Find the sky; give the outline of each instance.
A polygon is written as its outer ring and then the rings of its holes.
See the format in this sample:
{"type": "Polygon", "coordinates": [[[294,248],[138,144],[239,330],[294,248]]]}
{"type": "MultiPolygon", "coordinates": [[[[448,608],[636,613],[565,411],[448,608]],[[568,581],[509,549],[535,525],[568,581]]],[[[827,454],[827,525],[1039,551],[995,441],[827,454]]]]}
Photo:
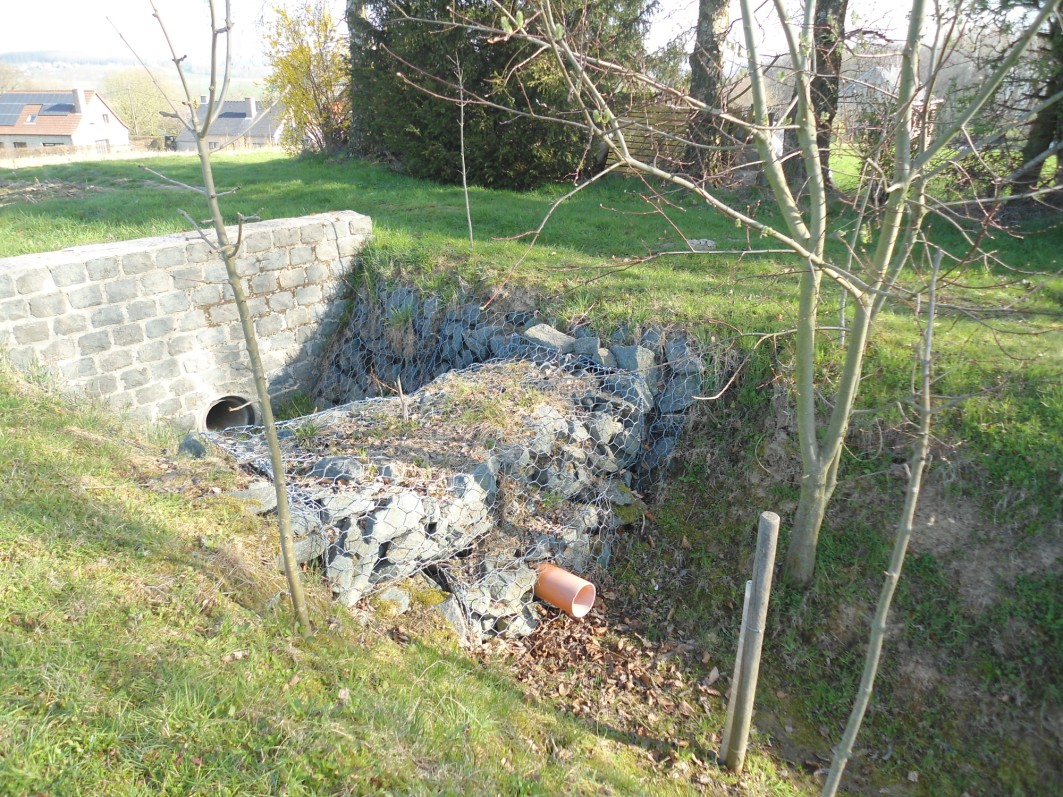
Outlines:
{"type": "MultiPolygon", "coordinates": [[[[125,60],[130,53],[116,31],[115,25],[146,62],[157,62],[168,58],[166,46],[148,0],[29,0],[25,2],[6,2],[0,27],[0,53],[42,50],[56,50],[97,57],[115,56],[125,60]]],[[[207,0],[154,0],[178,51],[193,60],[206,60],[210,41],[210,30],[207,0]]],[[[263,16],[275,2],[271,0],[232,0],[234,55],[242,61],[263,62],[258,27],[263,16]]],[[[222,10],[224,3],[219,0],[217,7],[222,10]]]]}
{"type": "MultiPolygon", "coordinates": [[[[0,27],[0,53],[41,50],[57,50],[86,55],[127,57],[128,51],[108,18],[118,27],[129,42],[149,64],[168,58],[164,42],[147,0],[7,0],[0,27]]],[[[210,37],[206,0],[155,0],[177,49],[192,61],[206,61],[210,37]]],[[[279,0],[232,0],[234,54],[240,62],[261,65],[263,61],[259,30],[263,19],[279,0]]],[[[698,0],[661,0],[662,7],[649,37],[651,44],[662,44],[681,30],[692,28],[697,11],[698,0]]],[[[873,15],[885,15],[887,26],[895,30],[904,25],[903,3],[857,0],[851,4],[856,12],[864,8],[861,26],[874,22],[873,15]]],[[[763,33],[766,50],[776,49],[771,44],[779,41],[777,26],[768,25],[763,33]]],[[[346,4],[341,0],[327,0],[339,19],[346,4]]],[[[732,17],[738,17],[737,0],[732,1],[732,17]]]]}

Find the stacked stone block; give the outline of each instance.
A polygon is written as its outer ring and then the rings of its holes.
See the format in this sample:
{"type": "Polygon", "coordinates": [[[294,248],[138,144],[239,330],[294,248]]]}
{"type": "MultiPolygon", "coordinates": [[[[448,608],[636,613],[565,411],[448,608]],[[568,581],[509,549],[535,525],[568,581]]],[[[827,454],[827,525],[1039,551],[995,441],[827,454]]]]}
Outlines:
{"type": "MultiPolygon", "coordinates": [[[[185,428],[200,426],[211,402],[228,395],[252,397],[255,393],[236,308],[223,264],[198,235],[193,233],[87,246],[0,260],[0,347],[17,366],[44,368],[72,387],[143,420],[170,420],[185,428]]],[[[283,394],[301,384],[339,319],[343,276],[371,232],[371,220],[351,210],[246,224],[237,269],[244,283],[272,394],[283,394]]]]}

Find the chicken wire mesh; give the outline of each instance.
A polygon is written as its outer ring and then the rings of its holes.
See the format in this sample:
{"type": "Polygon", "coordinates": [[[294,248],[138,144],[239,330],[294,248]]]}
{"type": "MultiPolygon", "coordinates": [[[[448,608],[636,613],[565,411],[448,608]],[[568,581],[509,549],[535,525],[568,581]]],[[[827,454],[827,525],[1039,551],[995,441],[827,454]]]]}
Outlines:
{"type": "MultiPolygon", "coordinates": [[[[298,561],[319,565],[337,600],[349,605],[399,580],[423,573],[452,595],[441,608],[462,636],[473,640],[530,633],[538,623],[531,605],[537,565],[545,560],[582,574],[608,564],[619,528],[642,517],[639,491],[661,472],[676,443],[705,372],[700,348],[690,338],[660,338],[656,352],[645,345],[603,347],[597,337],[572,338],[542,324],[527,327],[527,318],[485,318],[476,309],[450,308],[431,324],[419,324],[416,314],[394,310],[408,306],[406,294],[402,302],[373,303],[384,311],[358,310],[318,381],[314,395],[338,406],[278,424],[298,561]],[[492,352],[502,356],[470,365],[467,361],[492,352]]],[[[207,438],[250,471],[272,478],[268,451],[260,427],[244,427],[208,433],[207,438]]]]}

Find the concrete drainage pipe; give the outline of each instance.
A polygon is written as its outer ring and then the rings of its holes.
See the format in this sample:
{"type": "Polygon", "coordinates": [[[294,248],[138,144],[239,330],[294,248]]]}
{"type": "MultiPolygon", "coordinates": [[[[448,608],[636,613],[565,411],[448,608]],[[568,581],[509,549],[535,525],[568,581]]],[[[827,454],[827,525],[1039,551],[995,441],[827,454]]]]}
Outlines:
{"type": "Polygon", "coordinates": [[[253,425],[257,419],[251,400],[240,396],[226,396],[213,401],[206,414],[204,424],[207,431],[219,431],[236,427],[240,427],[253,425]]]}

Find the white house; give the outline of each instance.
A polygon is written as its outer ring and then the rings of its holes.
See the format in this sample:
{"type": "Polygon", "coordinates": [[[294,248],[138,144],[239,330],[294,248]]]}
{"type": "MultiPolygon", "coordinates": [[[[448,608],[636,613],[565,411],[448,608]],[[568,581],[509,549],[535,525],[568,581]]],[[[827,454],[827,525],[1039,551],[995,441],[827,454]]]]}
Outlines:
{"type": "Polygon", "coordinates": [[[44,91],[13,91],[0,94],[0,149],[11,148],[70,147],[104,153],[128,148],[130,143],[129,130],[99,94],[92,90],[75,89],[44,91]]]}
{"type": "MultiPolygon", "coordinates": [[[[242,100],[226,100],[220,113],[211,127],[207,140],[210,149],[230,148],[245,149],[280,145],[284,108],[278,104],[271,107],[260,107],[255,98],[248,97],[242,100]]],[[[194,135],[183,128],[176,139],[178,151],[194,151],[196,147],[194,135]]],[[[205,121],[207,97],[202,96],[196,112],[200,125],[205,121]]]]}

